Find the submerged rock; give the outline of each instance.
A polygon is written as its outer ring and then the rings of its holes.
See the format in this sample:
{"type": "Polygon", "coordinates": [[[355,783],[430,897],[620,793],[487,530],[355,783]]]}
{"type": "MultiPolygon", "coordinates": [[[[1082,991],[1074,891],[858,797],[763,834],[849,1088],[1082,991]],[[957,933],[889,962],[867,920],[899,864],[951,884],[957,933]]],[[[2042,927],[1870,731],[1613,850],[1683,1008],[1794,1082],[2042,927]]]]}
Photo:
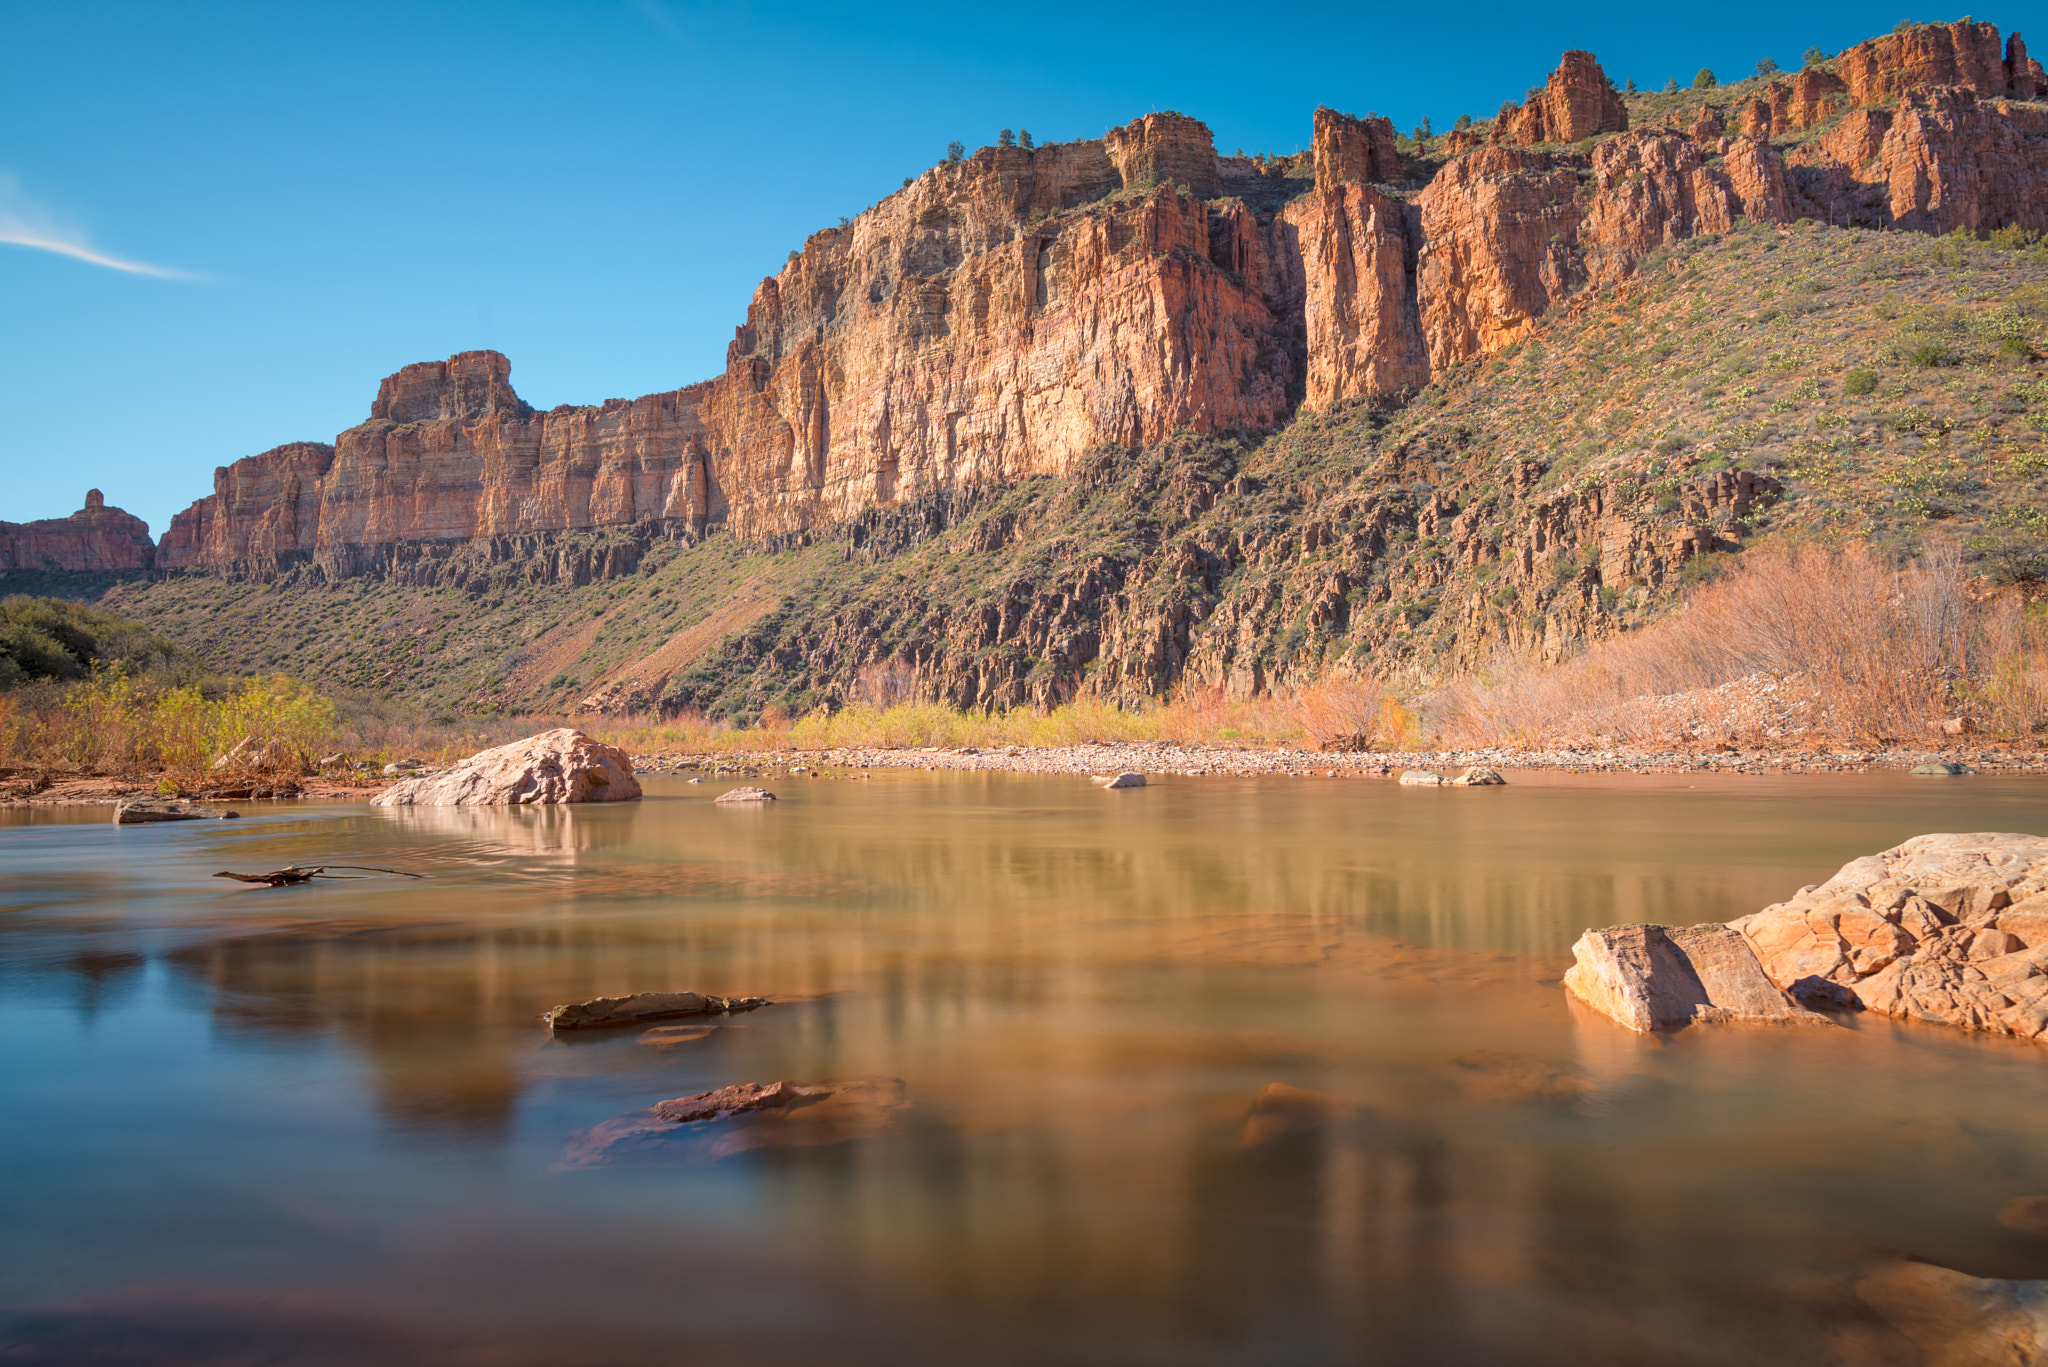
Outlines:
{"type": "Polygon", "coordinates": [[[1967,776],[1977,772],[1969,766],[1960,762],[1929,762],[1915,766],[1907,772],[1913,776],[1967,776]]]}
{"type": "Polygon", "coordinates": [[[1586,931],[1574,946],[1575,964],[1564,977],[1564,986],[1589,1006],[1636,1031],[1670,1030],[1698,1023],[1826,1023],[1826,1018],[1804,1009],[1767,977],[1749,944],[1739,932],[1717,922],[1687,927],[1628,925],[1586,931]]]}
{"type": "Polygon", "coordinates": [[[2038,1236],[2048,1236],[2048,1196],[2018,1196],[2006,1202],[1998,1212],[1998,1223],[2006,1228],[2038,1236]]]}
{"type": "Polygon", "coordinates": [[[1928,1263],[1900,1262],[1861,1279],[1855,1293],[1923,1351],[1930,1367],[1972,1367],[1976,1364],[2010,1364],[2014,1367],[2031,1367],[2048,1362],[2048,1281],[1983,1279],[1928,1263]]]}
{"type": "Polygon", "coordinates": [[[1771,980],[1803,997],[1842,996],[1879,1013],[2028,1038],[2048,1039],[2048,838],[2015,832],[1921,835],[1880,854],[1853,860],[1824,884],[1807,887],[1787,901],[1729,923],[1745,935],[1771,980]]]}
{"type": "Polygon", "coordinates": [[[1106,789],[1116,789],[1137,788],[1147,786],[1147,779],[1142,773],[1126,771],[1112,776],[1097,776],[1092,779],[1093,783],[1106,789]]]}
{"type": "Polygon", "coordinates": [[[547,805],[635,800],[642,796],[641,786],[634,776],[631,761],[622,750],[601,743],[574,728],[560,728],[472,755],[450,770],[403,780],[373,799],[373,806],[547,805]]]}
{"type": "Polygon", "coordinates": [[[807,1087],[787,1080],[770,1083],[744,1083],[658,1103],[650,1109],[657,1118],[670,1123],[684,1124],[765,1109],[784,1107],[801,1101],[821,1099],[832,1094],[829,1086],[807,1087]]]}
{"type": "Polygon", "coordinates": [[[874,1136],[892,1130],[908,1107],[905,1085],[900,1078],[871,1076],[825,1080],[807,1085],[788,1081],[739,1084],[668,1101],[606,1121],[571,1138],[559,1167],[579,1168],[639,1161],[714,1160],[758,1148],[825,1146],[874,1136]]]}
{"type": "Polygon", "coordinates": [[[750,1010],[769,1004],[766,999],[755,997],[723,997],[692,992],[649,992],[617,997],[598,998],[583,1002],[556,1006],[542,1016],[542,1020],[555,1030],[616,1026],[684,1016],[719,1014],[750,1010]]]}
{"type": "Polygon", "coordinates": [[[773,793],[758,787],[741,787],[727,791],[714,800],[719,804],[730,804],[769,803],[778,800],[773,793]]]}
{"type": "Polygon", "coordinates": [[[240,813],[182,799],[157,797],[133,797],[120,800],[116,805],[113,824],[144,824],[160,822],[207,819],[236,819],[240,813]]]}

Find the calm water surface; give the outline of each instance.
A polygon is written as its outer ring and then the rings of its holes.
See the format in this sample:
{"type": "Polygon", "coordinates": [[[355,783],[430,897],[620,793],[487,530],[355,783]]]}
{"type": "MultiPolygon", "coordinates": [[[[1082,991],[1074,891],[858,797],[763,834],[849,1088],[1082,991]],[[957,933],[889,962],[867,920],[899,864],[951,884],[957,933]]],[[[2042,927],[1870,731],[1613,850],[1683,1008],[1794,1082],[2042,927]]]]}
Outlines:
{"type": "Polygon", "coordinates": [[[645,803],[529,812],[257,804],[243,821],[115,829],[102,809],[0,814],[0,1147],[0,1359],[9,1363],[844,1364],[1796,1363],[1887,1360],[1886,1333],[1849,1293],[1858,1271],[1900,1254],[2003,1277],[2048,1277],[2048,1243],[1996,1225],[2004,1200],[2048,1191],[2048,1049],[1863,1018],[1835,1031],[1719,1031],[1645,1040],[1570,1007],[1557,982],[1586,926],[1732,918],[1921,831],[2048,830],[2038,779],[1553,777],[1495,790],[1421,790],[1353,780],[1186,780],[1112,794],[1063,777],[916,774],[776,783],[788,799],[766,810],[715,809],[717,786],[653,779],[645,803]],[[606,1151],[586,1132],[657,1101],[744,1080],[901,1078],[905,1104],[830,1126],[736,1124],[606,1151]],[[556,1041],[533,1018],[555,1002],[659,988],[783,998],[702,1038],[654,1048],[638,1030],[556,1041]],[[406,867],[430,876],[251,890],[208,875],[327,861],[406,867]]]}

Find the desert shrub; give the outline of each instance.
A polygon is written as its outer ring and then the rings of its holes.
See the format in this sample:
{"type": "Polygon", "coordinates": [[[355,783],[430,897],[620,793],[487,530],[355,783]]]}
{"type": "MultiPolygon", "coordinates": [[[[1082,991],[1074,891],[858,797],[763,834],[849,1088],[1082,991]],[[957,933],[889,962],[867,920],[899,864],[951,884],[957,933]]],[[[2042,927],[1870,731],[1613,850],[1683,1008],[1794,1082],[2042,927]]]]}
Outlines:
{"type": "Polygon", "coordinates": [[[1559,667],[1507,660],[1487,678],[1459,687],[1449,726],[1470,741],[1537,743],[1604,735],[1669,744],[1695,733],[1715,704],[1708,691],[1745,679],[1770,678],[1781,696],[1804,706],[1808,730],[1851,744],[1919,737],[1940,717],[1971,709],[1994,734],[2025,736],[2048,724],[2048,629],[2017,595],[1974,593],[1959,550],[1940,547],[1905,569],[1895,569],[1866,546],[1841,549],[1791,548],[1752,551],[1726,573],[1694,590],[1684,610],[1632,635],[1608,642],[1559,667]]]}
{"type": "Polygon", "coordinates": [[[1875,393],[1878,386],[1878,377],[1874,371],[1859,368],[1850,370],[1844,375],[1843,390],[1845,394],[1855,396],[1865,396],[1875,393]]]}
{"type": "Polygon", "coordinates": [[[1379,737],[1389,699],[1381,682],[1367,675],[1333,674],[1295,690],[1286,704],[1303,732],[1317,744],[1328,747],[1364,745],[1379,737]]]}
{"type": "Polygon", "coordinates": [[[2024,337],[2008,336],[2000,340],[1997,357],[2002,364],[2013,365],[2022,365],[2031,363],[2036,358],[2033,348],[2024,337]]]}
{"type": "Polygon", "coordinates": [[[1900,358],[1909,365],[1919,368],[1953,367],[1961,364],[1963,357],[1941,343],[1925,343],[1903,351],[1900,358]]]}
{"type": "Polygon", "coordinates": [[[202,671],[198,659],[139,624],[103,610],[67,600],[16,595],[0,599],[0,688],[40,679],[78,679],[90,673],[95,666],[117,664],[139,671],[167,670],[191,677],[202,671]]]}
{"type": "Polygon", "coordinates": [[[100,665],[85,678],[65,683],[47,682],[21,689],[10,709],[6,756],[16,765],[62,763],[115,772],[166,772],[178,778],[304,772],[336,741],[335,705],[306,685],[284,676],[248,679],[218,691],[117,665],[100,665]]]}

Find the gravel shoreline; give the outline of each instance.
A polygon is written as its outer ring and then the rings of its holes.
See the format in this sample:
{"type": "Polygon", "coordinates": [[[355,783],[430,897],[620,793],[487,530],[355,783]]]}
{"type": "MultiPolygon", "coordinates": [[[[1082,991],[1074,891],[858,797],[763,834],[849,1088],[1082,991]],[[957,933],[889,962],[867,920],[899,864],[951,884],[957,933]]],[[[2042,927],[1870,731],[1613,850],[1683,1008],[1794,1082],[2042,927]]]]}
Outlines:
{"type": "MultiPolygon", "coordinates": [[[[1351,753],[1227,746],[1182,746],[1164,742],[1114,742],[1060,747],[778,749],[708,753],[658,753],[633,756],[636,773],[743,776],[796,769],[839,776],[863,770],[981,771],[1095,776],[1130,771],[1157,777],[1229,777],[1262,776],[1396,778],[1405,769],[1425,769],[1452,776],[1475,764],[1513,773],[1755,774],[1900,772],[1925,763],[1960,762],[1981,773],[2048,773],[2048,750],[1982,747],[1672,751],[1572,748],[1546,750],[1492,749],[1351,753]]],[[[0,779],[0,807],[109,805],[128,795],[158,792],[156,777],[52,776],[46,787],[21,778],[0,779]]],[[[367,802],[385,789],[305,778],[296,801],[367,802]]]]}
{"type": "Polygon", "coordinates": [[[1982,773],[2048,773],[2048,750],[1953,746],[1940,748],[1654,751],[1615,748],[1509,749],[1348,753],[1224,746],[1180,746],[1165,742],[1120,742],[1059,747],[782,749],[711,754],[681,753],[635,756],[636,771],[647,773],[707,771],[735,774],[799,766],[837,770],[916,769],[1100,775],[1125,771],[1184,777],[1279,775],[1338,777],[1395,777],[1405,769],[1427,769],[1450,775],[1477,764],[1507,772],[1551,771],[1571,773],[1857,773],[1908,769],[1930,762],[1961,762],[1982,773]]]}

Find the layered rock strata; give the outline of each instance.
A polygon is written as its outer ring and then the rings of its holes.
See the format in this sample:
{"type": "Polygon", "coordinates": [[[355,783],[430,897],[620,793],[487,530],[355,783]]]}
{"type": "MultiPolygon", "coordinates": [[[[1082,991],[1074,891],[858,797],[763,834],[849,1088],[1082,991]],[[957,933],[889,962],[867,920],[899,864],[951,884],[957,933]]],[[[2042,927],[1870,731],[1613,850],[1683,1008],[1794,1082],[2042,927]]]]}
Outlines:
{"type": "Polygon", "coordinates": [[[100,489],[88,490],[83,508],[66,518],[41,520],[24,523],[0,522],[0,574],[19,572],[47,572],[88,573],[148,570],[155,564],[156,548],[150,538],[146,523],[118,508],[106,506],[100,489]]]}
{"type": "MultiPolygon", "coordinates": [[[[1923,229],[2048,227],[2048,113],[2010,100],[2038,88],[2038,64],[1987,24],[1905,28],[1801,73],[1731,115],[1746,135],[1729,137],[1708,108],[1686,130],[1637,130],[1591,53],[1570,52],[1542,88],[1494,123],[1491,144],[1456,155],[1418,185],[1387,121],[1316,111],[1311,153],[1286,159],[1218,157],[1206,126],[1181,114],[1151,114],[1098,140],[982,151],[938,167],[845,225],[815,234],[756,292],[717,379],[637,399],[535,412],[516,397],[505,357],[478,351],[403,369],[380,386],[368,420],[326,444],[289,444],[216,471],[214,493],[177,517],[156,554],[157,566],[264,575],[305,563],[325,576],[439,574],[452,553],[405,550],[485,541],[505,554],[546,553],[559,533],[608,528],[693,539],[718,526],[755,541],[805,537],[879,509],[1070,471],[1089,449],[1154,443],[1172,433],[1269,429],[1294,409],[1393,395],[1535,334],[1545,313],[1585,288],[1618,282],[1661,245],[1748,221],[1923,229]],[[1768,139],[1831,119],[1842,102],[1873,102],[1788,157],[1768,139]],[[1591,152],[1531,150],[1593,139],[1591,152]]],[[[581,560],[563,574],[615,573],[638,558],[625,548],[600,565],[581,560]]]]}

